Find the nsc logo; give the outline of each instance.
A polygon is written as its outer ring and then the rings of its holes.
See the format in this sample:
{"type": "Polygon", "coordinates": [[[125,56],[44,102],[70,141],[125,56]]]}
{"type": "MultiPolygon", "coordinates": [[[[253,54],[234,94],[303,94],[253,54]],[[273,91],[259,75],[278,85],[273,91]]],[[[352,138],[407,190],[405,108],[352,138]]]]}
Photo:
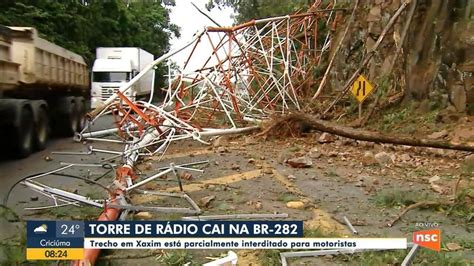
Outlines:
{"type": "Polygon", "coordinates": [[[417,231],[413,233],[413,243],[426,248],[438,251],[439,252],[441,248],[441,230],[439,229],[429,229],[431,230],[427,230],[417,231]]]}

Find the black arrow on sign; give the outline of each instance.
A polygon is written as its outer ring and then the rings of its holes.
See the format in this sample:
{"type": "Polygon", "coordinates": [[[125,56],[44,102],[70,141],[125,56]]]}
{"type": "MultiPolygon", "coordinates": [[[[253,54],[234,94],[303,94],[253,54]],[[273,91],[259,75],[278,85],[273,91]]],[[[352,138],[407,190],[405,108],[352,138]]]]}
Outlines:
{"type": "Polygon", "coordinates": [[[358,81],[357,96],[359,96],[359,93],[362,88],[362,96],[365,96],[366,82],[364,81],[362,81],[362,87],[361,85],[361,81],[358,81]]]}

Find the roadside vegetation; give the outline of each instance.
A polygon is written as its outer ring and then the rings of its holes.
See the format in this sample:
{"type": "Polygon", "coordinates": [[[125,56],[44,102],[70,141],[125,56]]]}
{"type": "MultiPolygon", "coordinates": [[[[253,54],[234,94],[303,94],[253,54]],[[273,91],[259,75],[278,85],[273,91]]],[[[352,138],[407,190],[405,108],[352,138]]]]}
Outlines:
{"type": "MultiPolygon", "coordinates": [[[[39,31],[42,37],[60,46],[84,56],[89,65],[93,62],[95,55],[95,48],[100,47],[140,47],[157,56],[161,55],[169,50],[171,37],[175,36],[179,37],[179,28],[170,22],[168,6],[161,3],[162,1],[125,1],[119,0],[97,1],[84,0],[62,1],[46,0],[42,1],[24,0],[15,1],[11,0],[0,1],[0,25],[28,27],[34,27],[39,31]]],[[[165,73],[165,67],[160,67],[156,76],[161,78],[165,73]]],[[[174,1],[163,1],[170,5],[174,5],[174,1]]]]}

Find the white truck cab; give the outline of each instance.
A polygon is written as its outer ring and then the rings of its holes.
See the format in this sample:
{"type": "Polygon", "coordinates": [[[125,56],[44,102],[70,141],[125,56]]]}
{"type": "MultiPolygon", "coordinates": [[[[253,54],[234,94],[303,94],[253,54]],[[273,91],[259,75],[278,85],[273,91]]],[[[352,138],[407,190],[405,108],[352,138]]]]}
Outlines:
{"type": "MultiPolygon", "coordinates": [[[[119,90],[124,83],[128,82],[146,66],[154,60],[153,55],[140,48],[134,47],[101,47],[96,49],[96,59],[92,67],[91,98],[91,108],[95,108],[112,95],[119,90]]],[[[153,84],[154,74],[151,70],[138,82],[130,89],[125,92],[125,95],[133,101],[139,96],[145,96],[150,94],[153,84]]]]}

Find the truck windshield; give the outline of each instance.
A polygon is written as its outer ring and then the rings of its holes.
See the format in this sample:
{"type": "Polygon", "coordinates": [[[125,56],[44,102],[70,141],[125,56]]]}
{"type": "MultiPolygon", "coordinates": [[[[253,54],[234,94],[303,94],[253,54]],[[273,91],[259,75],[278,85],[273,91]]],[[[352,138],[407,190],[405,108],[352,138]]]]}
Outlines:
{"type": "Polygon", "coordinates": [[[94,72],[93,75],[93,81],[96,82],[128,82],[130,79],[130,73],[128,72],[94,72]]]}

